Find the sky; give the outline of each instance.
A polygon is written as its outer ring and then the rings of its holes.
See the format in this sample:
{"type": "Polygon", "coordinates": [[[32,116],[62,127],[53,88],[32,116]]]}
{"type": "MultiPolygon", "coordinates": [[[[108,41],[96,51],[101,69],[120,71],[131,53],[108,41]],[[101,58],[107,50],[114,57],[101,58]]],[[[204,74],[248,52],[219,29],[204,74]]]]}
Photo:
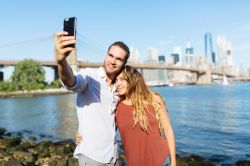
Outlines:
{"type": "Polygon", "coordinates": [[[250,23],[249,19],[250,13],[250,0],[244,0],[153,0],[107,0],[103,1],[99,0],[29,0],[2,0],[0,13],[1,17],[0,32],[1,32],[0,43],[0,60],[21,60],[28,58],[39,60],[54,60],[54,42],[53,35],[57,32],[62,30],[63,20],[65,18],[74,16],[77,17],[77,54],[80,60],[84,60],[94,62],[102,62],[105,56],[105,53],[109,45],[115,41],[124,41],[129,47],[138,49],[141,60],[146,60],[149,54],[148,49],[152,47],[156,48],[159,54],[165,55],[167,57],[172,53],[174,47],[182,47],[183,53],[187,42],[191,42],[195,55],[204,55],[204,35],[208,32],[212,33],[213,48],[216,53],[216,43],[218,35],[223,35],[226,39],[232,43],[232,50],[233,60],[236,67],[250,68],[250,23]]]}

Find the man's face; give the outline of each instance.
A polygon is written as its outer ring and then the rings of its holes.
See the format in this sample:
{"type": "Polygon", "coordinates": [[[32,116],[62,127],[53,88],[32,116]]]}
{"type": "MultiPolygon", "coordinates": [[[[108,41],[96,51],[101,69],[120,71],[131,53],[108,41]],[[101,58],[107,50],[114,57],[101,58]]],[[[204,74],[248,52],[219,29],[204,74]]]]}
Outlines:
{"type": "Polygon", "coordinates": [[[114,46],[116,45],[112,46],[108,52],[106,57],[104,61],[104,67],[105,71],[108,76],[115,76],[117,72],[119,72],[124,65],[126,60],[125,61],[126,56],[126,52],[121,48],[118,46],[114,46]]]}

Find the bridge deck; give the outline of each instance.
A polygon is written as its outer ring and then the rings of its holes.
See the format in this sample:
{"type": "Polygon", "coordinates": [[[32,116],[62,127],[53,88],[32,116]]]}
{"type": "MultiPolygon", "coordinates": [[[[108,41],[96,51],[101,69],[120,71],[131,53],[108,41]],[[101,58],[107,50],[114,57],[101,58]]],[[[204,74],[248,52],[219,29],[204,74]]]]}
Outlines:
{"type": "MultiPolygon", "coordinates": [[[[180,66],[161,64],[129,64],[132,66],[139,69],[160,69],[173,70],[188,71],[197,73],[201,74],[205,74],[208,70],[203,68],[197,67],[190,67],[180,66]]],[[[103,63],[99,63],[85,62],[79,61],[77,64],[78,67],[82,68],[86,67],[97,68],[103,65],[103,63]]],[[[225,75],[229,77],[233,77],[237,76],[233,73],[224,72],[223,67],[220,71],[211,69],[211,74],[218,75],[225,75]]],[[[57,65],[56,61],[37,61],[43,66],[52,67],[56,67],[57,65]]],[[[1,60],[0,62],[0,66],[14,66],[20,61],[5,61],[1,60]]]]}

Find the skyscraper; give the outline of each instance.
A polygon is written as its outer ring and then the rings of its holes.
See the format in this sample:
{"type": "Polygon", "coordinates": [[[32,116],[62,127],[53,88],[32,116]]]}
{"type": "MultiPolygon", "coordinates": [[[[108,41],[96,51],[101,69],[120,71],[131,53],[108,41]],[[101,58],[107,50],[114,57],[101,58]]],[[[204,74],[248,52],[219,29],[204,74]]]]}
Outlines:
{"type": "Polygon", "coordinates": [[[176,53],[172,53],[171,56],[172,58],[173,56],[173,64],[178,64],[176,63],[180,62],[180,55],[176,53]]]}
{"type": "MultiPolygon", "coordinates": [[[[161,81],[165,81],[167,77],[167,71],[163,69],[159,70],[158,69],[158,73],[159,77],[158,80],[161,81]]],[[[159,64],[165,64],[166,63],[165,56],[164,55],[160,55],[159,54],[158,59],[159,64]]]]}
{"type": "Polygon", "coordinates": [[[218,54],[219,64],[222,66],[233,66],[232,49],[231,42],[226,40],[225,36],[218,36],[217,39],[218,54]]]}
{"type": "MultiPolygon", "coordinates": [[[[158,71],[157,69],[153,70],[154,69],[144,69],[143,71],[143,75],[146,82],[159,80],[158,71]]],[[[149,54],[148,59],[143,62],[146,64],[157,64],[158,62],[158,50],[156,48],[152,48],[152,47],[148,49],[149,54]]]]}
{"type": "Polygon", "coordinates": [[[186,52],[185,50],[186,56],[185,54],[186,58],[185,57],[186,60],[186,64],[190,66],[193,65],[194,61],[194,50],[191,44],[191,42],[187,42],[186,47],[186,52]]]}
{"type": "Polygon", "coordinates": [[[180,47],[174,47],[173,52],[171,55],[173,59],[173,63],[178,65],[182,65],[182,48],[180,47]]]}
{"type": "Polygon", "coordinates": [[[131,47],[130,50],[130,56],[128,60],[128,63],[133,64],[140,64],[141,63],[140,60],[140,55],[138,49],[131,47]]]}
{"type": "Polygon", "coordinates": [[[204,37],[205,43],[205,55],[207,58],[210,54],[211,55],[211,59],[212,63],[216,64],[216,60],[215,53],[213,50],[213,49],[212,34],[210,33],[206,33],[204,37]]]}
{"type": "Polygon", "coordinates": [[[165,64],[166,60],[165,61],[165,56],[163,55],[159,55],[158,58],[159,63],[161,64],[165,64]]]}
{"type": "Polygon", "coordinates": [[[158,61],[158,50],[155,48],[151,47],[148,49],[149,53],[149,58],[147,58],[153,60],[158,61]]]}

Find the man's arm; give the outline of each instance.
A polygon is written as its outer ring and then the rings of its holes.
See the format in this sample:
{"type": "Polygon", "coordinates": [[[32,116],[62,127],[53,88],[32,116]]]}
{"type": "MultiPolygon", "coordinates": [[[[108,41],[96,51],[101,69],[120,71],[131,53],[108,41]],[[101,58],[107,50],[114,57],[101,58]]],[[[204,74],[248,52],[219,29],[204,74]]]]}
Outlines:
{"type": "Polygon", "coordinates": [[[75,77],[71,68],[66,59],[70,52],[76,49],[72,47],[65,47],[70,44],[75,44],[76,42],[75,38],[72,36],[64,36],[67,35],[67,32],[57,32],[55,38],[55,51],[56,59],[58,67],[58,71],[60,79],[61,79],[64,84],[65,85],[69,87],[74,85],[75,83],[75,77]]]}

